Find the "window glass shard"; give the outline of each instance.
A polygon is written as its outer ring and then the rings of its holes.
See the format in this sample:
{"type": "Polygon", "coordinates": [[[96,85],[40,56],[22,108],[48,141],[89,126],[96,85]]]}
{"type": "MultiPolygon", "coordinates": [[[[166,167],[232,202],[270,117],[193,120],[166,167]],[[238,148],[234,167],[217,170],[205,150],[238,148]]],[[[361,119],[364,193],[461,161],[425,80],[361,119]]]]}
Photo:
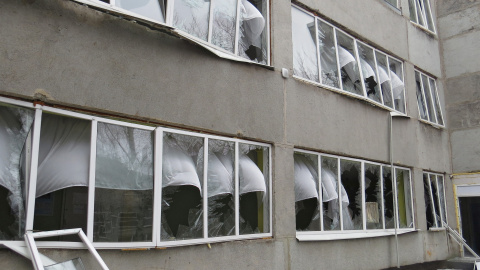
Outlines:
{"type": "Polygon", "coordinates": [[[380,171],[380,165],[376,165],[365,163],[365,209],[366,215],[367,229],[383,229],[383,219],[382,204],[383,200],[382,197],[382,193],[380,171]]]}
{"type": "Polygon", "coordinates": [[[343,219],[343,230],[363,230],[363,219],[362,200],[361,175],[361,163],[359,162],[344,160],[340,160],[341,167],[340,171],[341,175],[341,183],[346,192],[346,194],[348,197],[348,206],[342,215],[343,219]]]}
{"type": "MultiPolygon", "coordinates": [[[[322,169],[321,175],[322,197],[323,227],[325,231],[337,230],[341,230],[340,216],[339,189],[338,182],[338,159],[334,158],[326,157],[322,156],[322,169]]],[[[340,185],[342,197],[342,207],[343,211],[348,211],[348,197],[342,185],[340,185]]]]}
{"type": "Polygon", "coordinates": [[[292,33],[294,69],[294,74],[301,77],[312,81],[319,82],[318,64],[317,55],[317,46],[315,38],[315,22],[313,17],[293,7],[292,8],[292,33]]]}
{"type": "Polygon", "coordinates": [[[360,59],[360,64],[367,96],[368,98],[380,103],[381,103],[381,95],[377,75],[373,49],[370,48],[360,43],[359,42],[357,47],[360,59]]]}
{"type": "Polygon", "coordinates": [[[165,23],[165,14],[166,8],[165,10],[166,5],[164,0],[115,0],[115,5],[126,10],[130,11],[158,22],[165,23]]]}
{"type": "Polygon", "coordinates": [[[319,231],[320,229],[319,199],[318,190],[318,174],[317,170],[318,166],[318,160],[317,156],[300,153],[295,153],[294,158],[295,186],[295,201],[296,223],[296,227],[297,231],[319,231]]]}
{"type": "MultiPolygon", "coordinates": [[[[442,221],[446,223],[449,221],[447,221],[446,204],[445,198],[444,181],[444,177],[440,175],[438,175],[437,178],[438,186],[439,204],[442,216],[442,221]]],[[[443,224],[440,224],[441,227],[443,227],[443,224]]]]}
{"type": "Polygon", "coordinates": [[[173,26],[203,40],[207,41],[209,29],[210,1],[211,0],[173,0],[174,2],[173,20],[172,22],[173,26]]]}
{"type": "Polygon", "coordinates": [[[95,189],[94,222],[94,241],[101,242],[152,242],[153,217],[153,133],[149,131],[103,123],[98,123],[95,189]]]}
{"type": "Polygon", "coordinates": [[[266,29],[267,29],[266,20],[268,12],[267,9],[267,1],[263,0],[240,0],[240,19],[239,23],[240,27],[239,32],[239,42],[238,47],[240,56],[262,64],[266,64],[268,60],[268,45],[266,29]]]}
{"type": "Polygon", "coordinates": [[[427,229],[431,227],[437,227],[436,221],[434,216],[433,203],[432,199],[431,194],[430,182],[428,174],[423,174],[424,190],[424,196],[426,212],[427,229]]]}
{"type": "Polygon", "coordinates": [[[339,31],[336,31],[337,35],[338,51],[339,63],[341,70],[341,75],[343,86],[343,90],[359,95],[363,96],[362,85],[360,81],[360,74],[356,56],[354,44],[354,40],[346,35],[339,31]]]}
{"type": "Polygon", "coordinates": [[[387,58],[384,54],[377,52],[376,51],[377,69],[378,67],[379,80],[378,80],[382,92],[383,100],[384,105],[389,106],[387,107],[393,108],[393,95],[392,93],[391,82],[389,74],[389,70],[387,62],[387,58]]]}
{"type": "Polygon", "coordinates": [[[213,4],[212,41],[213,44],[233,53],[235,48],[236,28],[237,6],[237,0],[222,0],[220,1],[214,1],[213,4]]]}
{"type": "Polygon", "coordinates": [[[320,20],[317,20],[318,24],[318,33],[320,57],[321,79],[321,83],[332,87],[339,88],[338,67],[334,34],[333,28],[320,20]]]}

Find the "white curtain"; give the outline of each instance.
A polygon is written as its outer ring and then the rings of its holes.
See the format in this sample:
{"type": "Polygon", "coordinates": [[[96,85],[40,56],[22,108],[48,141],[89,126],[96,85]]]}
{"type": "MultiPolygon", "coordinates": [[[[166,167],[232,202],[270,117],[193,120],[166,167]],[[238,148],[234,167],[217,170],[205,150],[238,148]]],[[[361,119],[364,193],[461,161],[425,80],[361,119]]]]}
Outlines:
{"type": "Polygon", "coordinates": [[[341,46],[338,46],[339,61],[340,67],[340,68],[344,68],[346,72],[350,79],[354,82],[357,80],[357,77],[354,70],[355,69],[356,61],[354,56],[347,50],[341,46]]]}
{"type": "Polygon", "coordinates": [[[240,154],[239,159],[239,184],[240,192],[239,190],[240,195],[245,193],[254,192],[261,192],[266,195],[266,186],[264,176],[260,169],[258,167],[248,156],[244,154],[240,154]]]}
{"type": "Polygon", "coordinates": [[[225,155],[218,153],[210,152],[208,160],[208,197],[210,197],[222,194],[234,194],[234,172],[233,161],[229,155],[225,155]]]}
{"type": "Polygon", "coordinates": [[[295,200],[296,202],[312,198],[318,198],[317,185],[317,173],[310,162],[304,157],[299,155],[295,155],[294,162],[295,187],[295,200]]]}
{"type": "Polygon", "coordinates": [[[394,99],[398,99],[402,98],[402,96],[404,89],[404,84],[402,80],[400,79],[398,75],[393,72],[391,72],[392,88],[394,99]]]}
{"type": "Polygon", "coordinates": [[[241,0],[240,5],[240,10],[241,18],[246,37],[248,41],[249,45],[253,45],[260,48],[261,46],[261,35],[265,26],[265,20],[263,16],[257,8],[247,0],[241,0]]]}

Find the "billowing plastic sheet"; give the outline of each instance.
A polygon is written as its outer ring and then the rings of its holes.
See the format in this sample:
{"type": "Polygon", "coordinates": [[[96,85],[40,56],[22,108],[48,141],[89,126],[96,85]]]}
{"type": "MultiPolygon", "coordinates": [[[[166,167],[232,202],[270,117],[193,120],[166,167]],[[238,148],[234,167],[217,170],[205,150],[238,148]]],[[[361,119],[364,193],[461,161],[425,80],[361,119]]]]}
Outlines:
{"type": "Polygon", "coordinates": [[[51,114],[43,113],[42,120],[40,139],[38,170],[36,196],[37,198],[46,194],[65,188],[75,186],[88,186],[90,151],[91,125],[90,121],[51,114]]]}
{"type": "Polygon", "coordinates": [[[256,6],[247,0],[241,0],[240,5],[240,20],[239,25],[240,25],[239,56],[261,63],[267,63],[267,43],[265,31],[266,13],[266,1],[259,1],[260,3],[256,6]]]}
{"type": "Polygon", "coordinates": [[[4,187],[9,191],[8,200],[11,211],[14,215],[15,222],[9,226],[8,231],[0,231],[0,239],[10,240],[11,239],[17,239],[22,238],[25,219],[24,202],[25,189],[24,184],[25,179],[22,179],[20,170],[22,151],[25,147],[27,137],[30,131],[34,117],[34,111],[32,110],[11,106],[0,105],[0,185],[4,187]]]}
{"type": "Polygon", "coordinates": [[[318,195],[318,174],[317,170],[318,166],[318,160],[317,156],[297,153],[294,156],[295,190],[295,201],[296,223],[296,227],[297,231],[305,230],[308,231],[320,231],[320,215],[318,195]]]}
{"type": "Polygon", "coordinates": [[[295,202],[300,201],[312,198],[318,198],[317,184],[318,174],[315,169],[312,165],[306,158],[301,155],[295,155],[294,163],[295,185],[295,202]]]}

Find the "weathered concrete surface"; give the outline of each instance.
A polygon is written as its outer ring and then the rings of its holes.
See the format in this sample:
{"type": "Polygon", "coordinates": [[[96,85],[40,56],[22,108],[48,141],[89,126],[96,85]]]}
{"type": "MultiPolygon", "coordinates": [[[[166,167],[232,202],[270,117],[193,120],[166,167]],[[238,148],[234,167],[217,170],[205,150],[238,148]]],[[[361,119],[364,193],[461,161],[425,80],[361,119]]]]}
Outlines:
{"type": "MultiPolygon", "coordinates": [[[[411,23],[408,26],[408,35],[409,61],[418,67],[438,78],[441,77],[441,67],[439,55],[440,55],[439,42],[435,37],[427,33],[422,29],[411,23]]],[[[415,92],[411,91],[412,95],[415,92]]]]}
{"type": "Polygon", "coordinates": [[[480,30],[480,1],[479,4],[471,7],[471,8],[459,11],[440,18],[438,20],[440,30],[439,34],[442,39],[446,39],[456,35],[468,33],[474,31],[480,30]]]}
{"type": "Polygon", "coordinates": [[[463,76],[452,78],[447,80],[446,87],[450,90],[445,92],[445,98],[447,103],[447,107],[453,106],[454,108],[457,103],[465,103],[473,101],[480,100],[480,72],[469,74],[467,76],[463,76]]]}
{"type": "Polygon", "coordinates": [[[436,0],[438,8],[438,17],[442,17],[449,14],[456,12],[465,10],[476,5],[480,4],[480,0],[436,0]]]}
{"type": "Polygon", "coordinates": [[[480,128],[475,128],[473,129],[459,130],[451,132],[452,156],[452,160],[453,172],[471,172],[479,170],[479,165],[478,161],[480,156],[480,128]]]}
{"type": "Polygon", "coordinates": [[[445,40],[443,43],[444,57],[445,72],[447,79],[465,74],[478,72],[480,69],[480,52],[478,49],[480,46],[480,31],[469,32],[469,33],[445,40]]]}

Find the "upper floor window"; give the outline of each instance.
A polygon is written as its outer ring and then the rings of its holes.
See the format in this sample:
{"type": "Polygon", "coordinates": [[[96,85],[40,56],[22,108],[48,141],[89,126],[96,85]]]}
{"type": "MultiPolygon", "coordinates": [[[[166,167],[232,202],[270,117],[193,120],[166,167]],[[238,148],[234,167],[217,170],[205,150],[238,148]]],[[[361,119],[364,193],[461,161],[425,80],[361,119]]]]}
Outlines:
{"type": "Polygon", "coordinates": [[[392,6],[396,8],[399,8],[399,0],[383,0],[388,3],[392,6]]]}
{"type": "Polygon", "coordinates": [[[417,102],[421,119],[437,125],[444,126],[443,115],[437,90],[436,83],[434,79],[416,70],[415,72],[416,88],[417,98],[417,102]]]}
{"type": "Polygon", "coordinates": [[[427,228],[443,228],[444,224],[442,223],[447,223],[447,215],[446,208],[444,176],[440,174],[429,173],[425,172],[423,175],[424,187],[424,195],[426,212],[427,228]]]}
{"type": "Polygon", "coordinates": [[[402,62],[368,45],[357,40],[346,33],[310,14],[294,6],[292,6],[292,31],[293,45],[294,75],[306,80],[320,84],[369,101],[405,114],[406,110],[405,99],[404,74],[402,62]]]}
{"type": "MultiPolygon", "coordinates": [[[[112,248],[170,246],[271,236],[271,214],[270,145],[158,127],[135,124],[98,117],[3,99],[0,105],[0,146],[5,150],[0,152],[0,207],[4,216],[0,222],[0,242],[6,240],[21,240],[26,231],[47,231],[74,228],[82,228],[97,247],[112,248]]],[[[52,244],[44,241],[64,242],[78,241],[68,235],[40,240],[47,246],[52,244]]]]}
{"type": "Polygon", "coordinates": [[[435,33],[435,28],[430,1],[431,0],[409,0],[409,6],[410,18],[412,22],[431,32],[435,33]]]}
{"type": "Polygon", "coordinates": [[[319,235],[326,234],[341,234],[345,237],[352,233],[365,233],[371,230],[376,230],[380,233],[388,234],[390,229],[394,229],[396,223],[398,229],[414,229],[412,186],[410,175],[410,170],[398,167],[393,167],[393,174],[390,166],[366,161],[321,154],[311,152],[296,150],[294,157],[296,226],[298,235],[313,235],[308,232],[315,232],[319,235]]]}
{"type": "Polygon", "coordinates": [[[95,2],[104,8],[113,10],[143,19],[172,26],[192,36],[195,40],[213,45],[218,50],[239,56],[246,59],[263,64],[269,64],[269,48],[268,23],[269,13],[268,0],[224,0],[220,1],[208,0],[147,0],[143,1],[131,0],[76,0],[81,2],[90,3],[95,2]]]}

